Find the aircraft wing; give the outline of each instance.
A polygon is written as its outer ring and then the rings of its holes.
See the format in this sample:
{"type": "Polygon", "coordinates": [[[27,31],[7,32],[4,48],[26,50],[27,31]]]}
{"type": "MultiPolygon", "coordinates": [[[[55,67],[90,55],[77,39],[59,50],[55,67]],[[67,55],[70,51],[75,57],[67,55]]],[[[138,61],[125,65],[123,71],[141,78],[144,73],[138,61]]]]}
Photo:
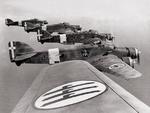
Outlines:
{"type": "Polygon", "coordinates": [[[140,77],[142,74],[130,66],[124,62],[119,58],[117,56],[110,54],[106,55],[99,55],[88,60],[88,62],[89,62],[98,69],[111,74],[115,74],[114,75],[123,77],[127,79],[140,77]]]}
{"type": "Polygon", "coordinates": [[[150,108],[142,102],[128,92],[113,81],[110,79],[87,62],[78,60],[80,61],[70,61],[49,66],[43,69],[39,75],[36,78],[31,86],[16,106],[12,113],[148,113],[150,112],[150,108]]]}

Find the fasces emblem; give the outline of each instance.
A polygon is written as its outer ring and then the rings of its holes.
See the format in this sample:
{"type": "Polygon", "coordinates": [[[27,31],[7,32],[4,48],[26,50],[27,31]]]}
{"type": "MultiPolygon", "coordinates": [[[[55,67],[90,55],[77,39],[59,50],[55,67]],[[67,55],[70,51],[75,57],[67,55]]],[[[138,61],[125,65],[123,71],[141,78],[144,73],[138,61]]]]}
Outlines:
{"type": "Polygon", "coordinates": [[[62,85],[50,90],[47,92],[41,95],[34,103],[36,108],[41,109],[50,109],[62,107],[74,104],[80,102],[84,101],[91,98],[101,94],[106,90],[106,86],[103,84],[99,82],[93,81],[74,81],[76,82],[72,82],[62,85]]]}

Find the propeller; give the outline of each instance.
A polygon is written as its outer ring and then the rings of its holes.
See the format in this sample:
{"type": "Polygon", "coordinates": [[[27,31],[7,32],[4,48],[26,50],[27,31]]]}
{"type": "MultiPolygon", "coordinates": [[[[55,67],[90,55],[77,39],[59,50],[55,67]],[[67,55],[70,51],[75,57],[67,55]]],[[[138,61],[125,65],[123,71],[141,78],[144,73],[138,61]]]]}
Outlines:
{"type": "Polygon", "coordinates": [[[136,63],[139,64],[140,64],[140,57],[141,51],[136,48],[135,47],[136,55],[136,63]]]}
{"type": "Polygon", "coordinates": [[[113,36],[115,36],[113,26],[114,28],[113,24],[111,25],[110,26],[110,40],[113,41],[114,41],[115,37],[113,36]]]}
{"type": "Polygon", "coordinates": [[[138,51],[137,59],[137,63],[140,64],[140,57],[141,51],[138,51]]]}

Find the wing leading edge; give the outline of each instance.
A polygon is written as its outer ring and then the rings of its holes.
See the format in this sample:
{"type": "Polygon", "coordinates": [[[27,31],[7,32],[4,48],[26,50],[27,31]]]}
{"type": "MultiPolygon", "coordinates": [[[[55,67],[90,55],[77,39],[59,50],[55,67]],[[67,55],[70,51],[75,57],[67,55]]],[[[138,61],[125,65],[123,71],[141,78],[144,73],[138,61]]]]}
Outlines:
{"type": "MultiPolygon", "coordinates": [[[[142,102],[125,90],[98,70],[88,63],[84,61],[68,61],[70,62],[66,62],[46,67],[41,72],[37,77],[31,86],[19,102],[15,108],[12,113],[84,113],[82,112],[91,113],[113,113],[111,112],[120,113],[148,113],[150,112],[150,108],[142,102]],[[74,104],[54,109],[47,109],[45,110],[41,109],[37,109],[35,106],[35,102],[40,96],[44,94],[48,91],[59,86],[78,81],[95,81],[101,83],[107,87],[107,90],[100,94],[99,95],[87,100],[74,104]]],[[[69,94],[68,90],[62,90],[69,94]]],[[[50,97],[49,98],[53,99],[57,99],[55,98],[50,97]]],[[[53,97],[56,97],[56,95],[53,95],[53,97]]]]}

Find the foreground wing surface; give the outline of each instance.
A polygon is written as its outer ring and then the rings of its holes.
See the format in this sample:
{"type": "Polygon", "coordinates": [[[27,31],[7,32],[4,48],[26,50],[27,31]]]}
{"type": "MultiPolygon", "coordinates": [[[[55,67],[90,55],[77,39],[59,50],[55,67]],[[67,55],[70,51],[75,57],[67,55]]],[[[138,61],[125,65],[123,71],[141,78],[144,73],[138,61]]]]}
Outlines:
{"type": "Polygon", "coordinates": [[[117,76],[121,76],[127,79],[140,77],[142,74],[127,64],[121,60],[121,59],[114,55],[110,54],[111,55],[99,55],[89,60],[90,63],[98,69],[103,71],[109,73],[113,74],[117,76]]]}
{"type": "Polygon", "coordinates": [[[66,62],[46,67],[43,70],[37,77],[31,86],[16,106],[12,113],[148,113],[150,112],[150,108],[125,90],[91,65],[88,63],[84,61],[68,61],[70,62],[66,62]],[[95,94],[97,94],[97,95],[91,98],[88,97],[95,94]],[[98,85],[99,84],[101,90],[97,89],[98,85]],[[88,98],[83,101],[80,101],[84,98],[88,98]],[[98,94],[96,93],[101,91],[102,89],[102,92],[98,94]],[[73,103],[73,100],[79,102],[73,103]],[[96,87],[96,90],[91,89],[96,87]],[[39,104],[44,103],[43,106],[39,104]],[[94,82],[95,86],[92,85],[94,82]],[[41,102],[37,103],[36,102],[40,101],[41,102]],[[87,97],[84,96],[87,95],[87,97]],[[80,98],[77,97],[82,97],[80,98]],[[41,106],[39,107],[36,106],[41,106]],[[42,108],[45,107],[44,109],[42,108]]]}

